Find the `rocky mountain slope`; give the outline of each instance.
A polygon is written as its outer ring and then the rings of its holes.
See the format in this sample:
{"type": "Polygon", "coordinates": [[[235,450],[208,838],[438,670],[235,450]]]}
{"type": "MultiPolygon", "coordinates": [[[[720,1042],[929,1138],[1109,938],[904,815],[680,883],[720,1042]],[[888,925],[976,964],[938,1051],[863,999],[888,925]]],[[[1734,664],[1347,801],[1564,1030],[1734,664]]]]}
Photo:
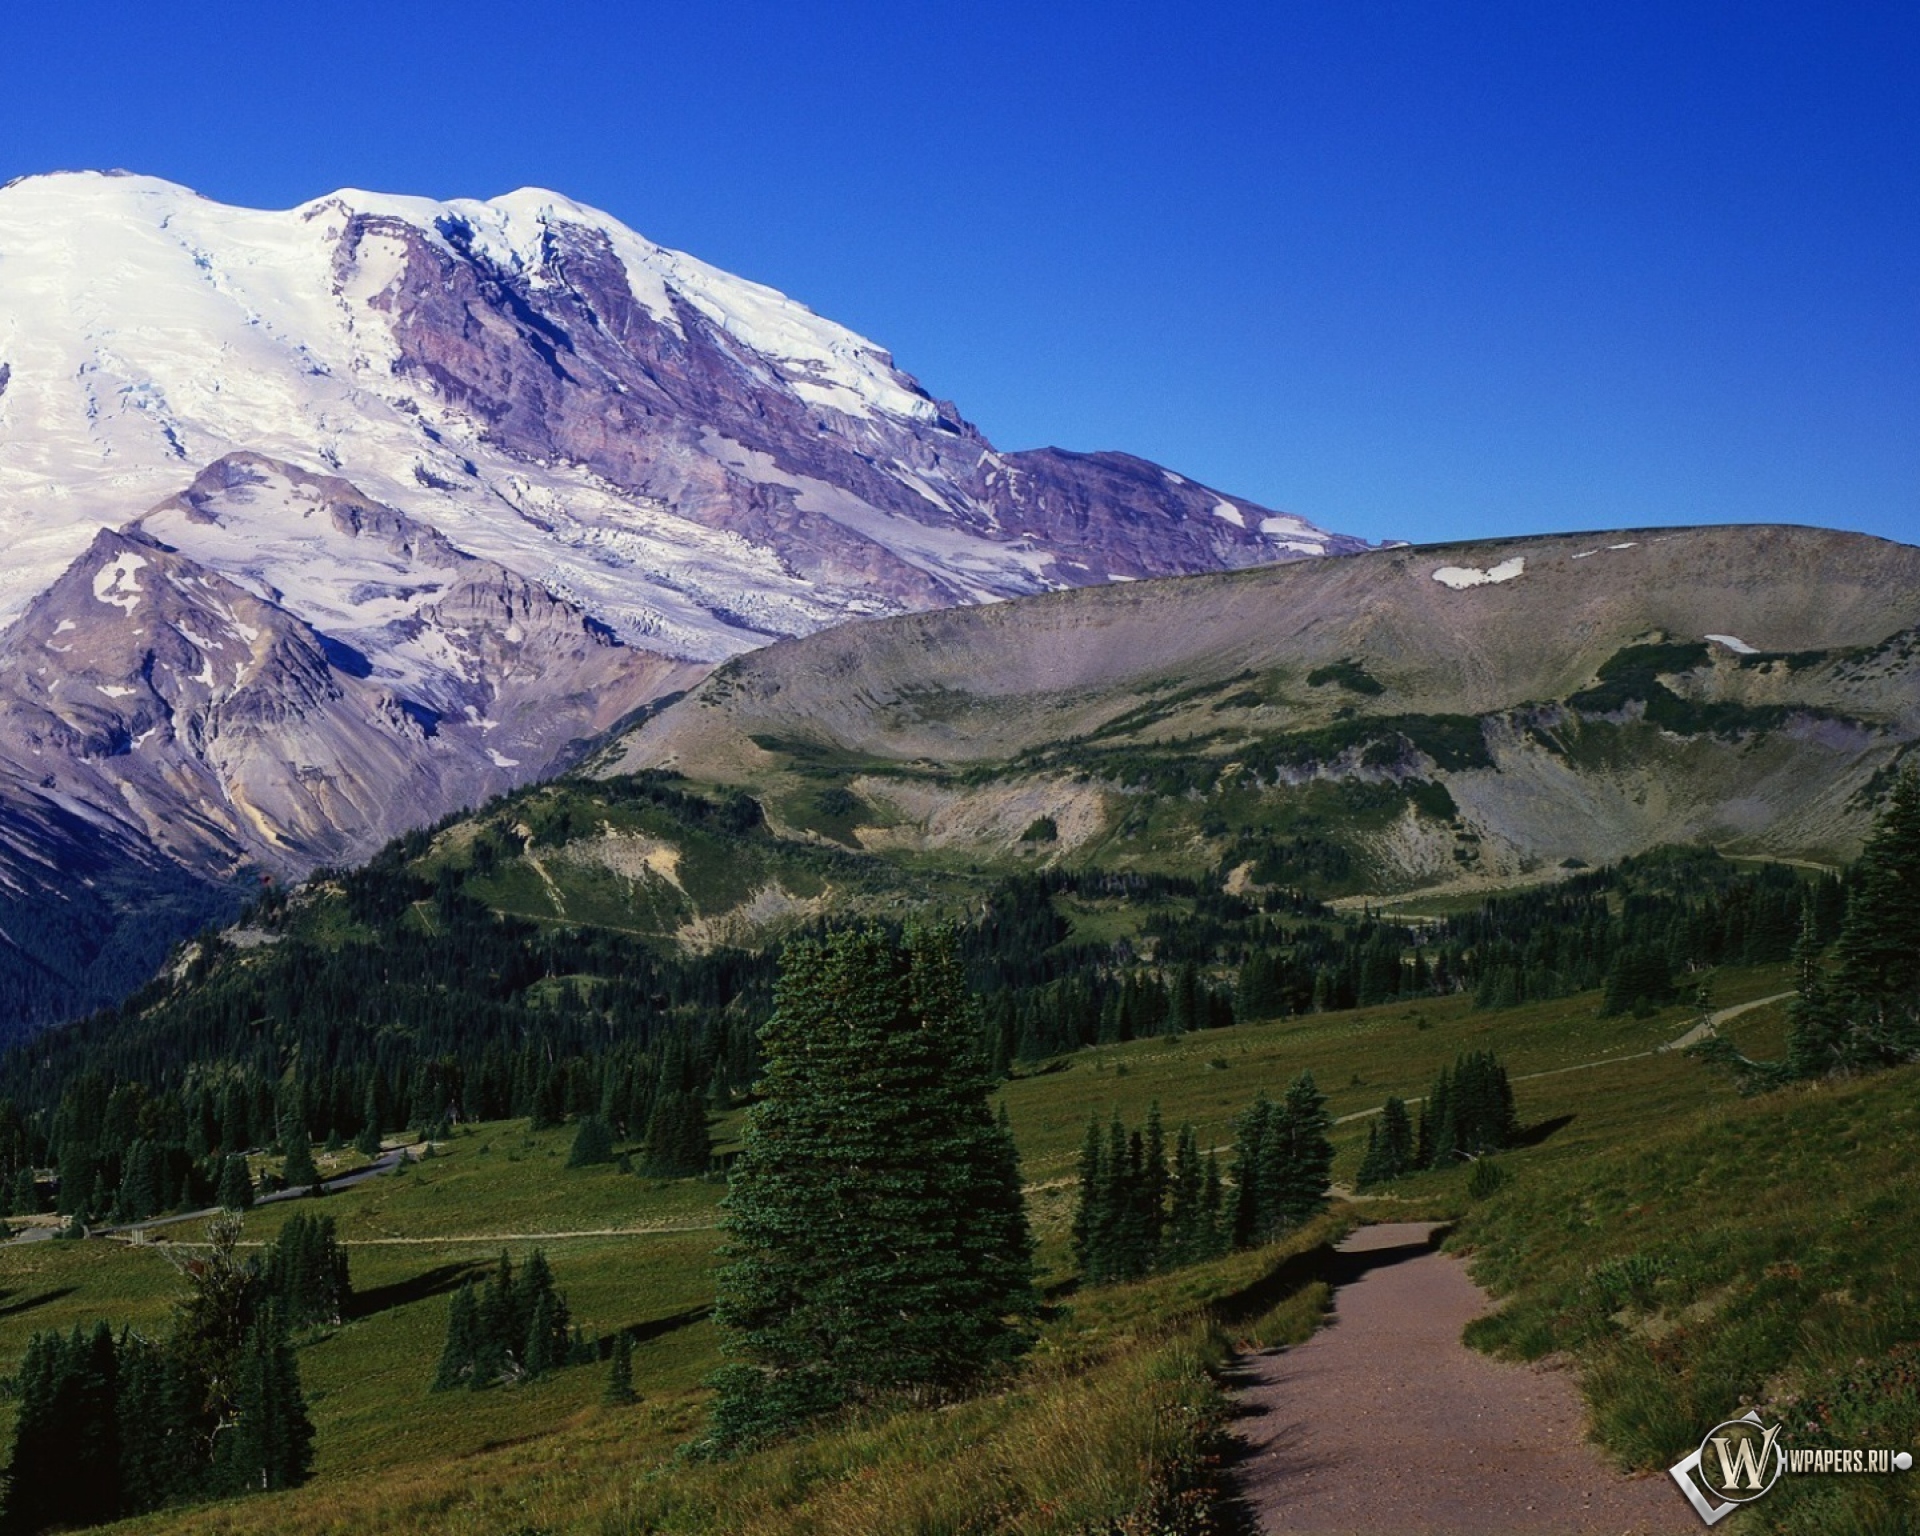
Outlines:
{"type": "Polygon", "coordinates": [[[1246,565],[1361,546],[1120,454],[998,453],[950,404],[934,400],[878,347],[777,293],[648,242],[606,216],[545,191],[446,203],[345,190],[284,213],[224,207],[161,180],[88,174],[28,178],[0,190],[0,524],[13,555],[0,582],[0,624],[12,619],[105,526],[141,513],[228,452],[257,452],[346,478],[369,497],[421,519],[461,547],[577,601],[625,642],[708,661],[843,619],[1107,580],[1246,565]]]}
{"type": "Polygon", "coordinates": [[[709,782],[752,785],[787,824],[933,858],[1063,854],[1124,866],[1169,862],[1279,880],[1336,868],[1351,889],[1386,890],[1499,879],[1572,861],[1599,863],[1661,842],[1707,839],[1733,849],[1831,861],[1854,853],[1888,769],[1920,740],[1920,549],[1855,535],[1792,527],[1731,527],[1591,534],[1383,551],[1344,560],[1083,592],[842,629],[740,658],[629,735],[601,771],[665,766],[709,782]]]}
{"type": "MultiPolygon", "coordinates": [[[[126,903],[178,893],[190,910],[220,903],[207,889],[246,870],[285,874],[363,854],[394,832],[567,764],[585,740],[732,655],[846,620],[1114,581],[1354,551],[1362,545],[1120,454],[1002,453],[871,344],[775,292],[649,243],[606,216],[542,191],[448,203],[344,191],[283,213],[228,208],[149,177],[85,174],[31,178],[0,189],[0,820],[0,1009],[42,1014],[105,994],[85,977],[126,903]]],[[[139,929],[149,948],[178,930],[171,908],[139,929]]]]}

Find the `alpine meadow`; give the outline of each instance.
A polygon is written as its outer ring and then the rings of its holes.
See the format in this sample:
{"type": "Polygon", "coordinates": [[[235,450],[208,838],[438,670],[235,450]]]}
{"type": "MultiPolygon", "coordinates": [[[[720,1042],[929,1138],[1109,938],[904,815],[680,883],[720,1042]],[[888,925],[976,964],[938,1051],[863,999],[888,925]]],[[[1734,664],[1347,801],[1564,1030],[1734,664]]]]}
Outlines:
{"type": "Polygon", "coordinates": [[[558,4],[539,15],[249,17],[247,46],[162,4],[54,46],[52,11],[8,22],[10,153],[31,100],[70,125],[52,165],[143,146],[167,173],[35,171],[0,188],[0,1536],[1260,1536],[1265,1533],[1900,1535],[1920,1519],[1920,547],[1913,542],[1912,372],[1893,355],[1911,232],[1912,49],[1850,17],[1683,30],[1684,14],[1446,18],[1233,6],[1205,17],[855,7],[841,15],[558,4]],[[509,187],[530,164],[749,271],[786,274],[917,359],[557,191],[421,197],[332,184],[509,187]]]}

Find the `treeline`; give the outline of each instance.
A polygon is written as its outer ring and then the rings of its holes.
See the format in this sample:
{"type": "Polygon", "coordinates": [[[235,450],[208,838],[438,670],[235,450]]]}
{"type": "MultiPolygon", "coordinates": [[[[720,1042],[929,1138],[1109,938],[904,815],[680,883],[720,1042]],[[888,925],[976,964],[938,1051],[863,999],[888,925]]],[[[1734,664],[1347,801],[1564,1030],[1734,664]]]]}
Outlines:
{"type": "MultiPolygon", "coordinates": [[[[704,1173],[707,1105],[745,1091],[758,1068],[753,1037],[768,1005],[742,998],[764,988],[772,957],[742,954],[658,965],[641,950],[619,962],[628,972],[612,982],[583,981],[540,1001],[474,998],[499,971],[457,969],[442,981],[436,1010],[458,1005],[457,976],[475,1006],[475,1037],[432,1058],[416,1053],[404,1025],[381,1021],[381,999],[405,1001],[419,989],[414,980],[384,985],[380,944],[350,944],[337,954],[290,940],[256,964],[219,966],[198,986],[164,999],[140,1020],[143,1032],[162,1020],[182,1019],[183,1055],[162,1065],[154,1053],[103,1048],[95,1058],[80,1053],[51,1110],[29,1115],[13,1100],[0,1100],[0,1215],[51,1208],[86,1221],[138,1221],[167,1210],[250,1203],[250,1193],[234,1189],[235,1159],[264,1149],[288,1159],[280,1181],[295,1188],[316,1181],[310,1147],[355,1145],[371,1156],[386,1133],[436,1128],[457,1120],[528,1117],[537,1128],[595,1114],[620,1138],[648,1145],[650,1172],[704,1173]],[[330,1013],[326,986],[298,986],[335,968],[369,973],[362,993],[330,1013]],[[225,1051],[201,1029],[208,1014],[224,1011],[253,1022],[227,1036],[225,1051]],[[57,1188],[37,1181],[36,1169],[58,1167],[57,1188]],[[648,1004],[645,972],[666,978],[648,1004]],[[286,1042],[284,1054],[261,1047],[261,1034],[286,1042]],[[154,1078],[136,1075],[129,1056],[154,1068],[154,1078]],[[197,1031],[209,1055],[188,1055],[197,1031]]],[[[61,1030],[36,1047],[36,1054],[73,1059],[81,1045],[61,1030]]],[[[525,943],[515,923],[484,917],[508,953],[525,943]]],[[[44,1068],[33,1072],[35,1093],[52,1085],[44,1068]]],[[[443,1043],[459,1038],[449,1019],[443,1043]]]]}
{"type": "Polygon", "coordinates": [[[1090,1120],[1081,1154],[1072,1236],[1075,1260],[1083,1280],[1090,1284],[1124,1281],[1220,1256],[1232,1248],[1261,1244],[1308,1220],[1326,1206],[1333,1153],[1328,1134],[1332,1123],[1310,1073],[1302,1073],[1277,1103],[1263,1093],[1236,1120],[1231,1186],[1223,1184],[1217,1154],[1209,1148],[1203,1158],[1194,1126],[1180,1127],[1170,1165],[1158,1104],[1151,1106],[1142,1128],[1129,1130],[1116,1113],[1104,1131],[1097,1116],[1090,1120]]]}
{"type": "Polygon", "coordinates": [[[1678,994],[1677,976],[1717,966],[1774,963],[1788,960],[1809,903],[1824,934],[1836,932],[1846,899],[1844,884],[1834,877],[1805,878],[1783,865],[1739,865],[1707,849],[1675,846],[1632,857],[1604,870],[1575,874],[1556,884],[1487,900],[1474,912],[1448,917],[1422,935],[1437,972],[1472,990],[1480,1007],[1507,1007],[1601,988],[1606,1012],[1623,1012],[1670,1003],[1678,994]]]}
{"type": "MultiPolygon", "coordinates": [[[[360,870],[328,876],[337,895],[264,897],[249,921],[279,940],[240,954],[209,932],[181,966],[120,1006],[0,1057],[0,1216],[52,1207],[83,1222],[138,1220],[168,1210],[244,1204],[234,1159],[269,1149],[286,1157],[285,1183],[309,1183],[310,1146],[353,1144],[372,1155],[385,1135],[466,1120],[527,1117],[538,1127],[594,1119],[651,1174],[680,1177],[708,1171],[708,1111],[749,1097],[760,1075],[758,1034],[771,1009],[774,951],[685,954],[604,930],[542,927],[491,912],[466,886],[517,853],[524,833],[503,814],[481,824],[464,857],[428,878],[418,866],[432,833],[410,833],[360,870]]],[[[1773,866],[1741,867],[1701,849],[1650,854],[1421,927],[1337,913],[1291,888],[1232,895],[1213,879],[1053,870],[1003,880],[958,934],[961,963],[980,1000],[985,1055],[1001,1074],[1091,1045],[1466,991],[1491,1008],[1602,987],[1608,1010],[1647,1009],[1672,1000],[1690,969],[1788,958],[1807,898],[1823,939],[1837,933],[1847,889],[1773,866]],[[1138,939],[1076,941],[1061,905],[1065,899],[1146,907],[1138,939]]],[[[598,785],[593,793],[634,798],[707,837],[768,838],[750,799],[710,802],[656,776],[598,785]]],[[[565,801],[533,814],[541,841],[587,829],[565,801]]]]}
{"type": "Polygon", "coordinates": [[[14,1381],[19,1404],[0,1526],[6,1536],[101,1523],[179,1503],[297,1485],[311,1470],[313,1436],[289,1336],[291,1330],[341,1319],[350,1291],[345,1255],[335,1241],[331,1220],[295,1219],[257,1261],[238,1257],[239,1220],[223,1217],[210,1225],[208,1247],[176,1262],[189,1289],[163,1342],[100,1322],[89,1329],[34,1334],[14,1381]]]}
{"type": "Polygon", "coordinates": [[[1692,1048],[1693,1053],[1732,1067],[1750,1089],[1774,1088],[1790,1082],[1863,1072],[1920,1060],[1920,772],[1909,768],[1896,779],[1888,802],[1849,877],[1836,933],[1822,931],[1832,914],[1811,901],[1805,908],[1793,957],[1798,987],[1790,1011],[1785,1059],[1761,1063],[1747,1059],[1728,1042],[1712,1034],[1692,1048]]]}

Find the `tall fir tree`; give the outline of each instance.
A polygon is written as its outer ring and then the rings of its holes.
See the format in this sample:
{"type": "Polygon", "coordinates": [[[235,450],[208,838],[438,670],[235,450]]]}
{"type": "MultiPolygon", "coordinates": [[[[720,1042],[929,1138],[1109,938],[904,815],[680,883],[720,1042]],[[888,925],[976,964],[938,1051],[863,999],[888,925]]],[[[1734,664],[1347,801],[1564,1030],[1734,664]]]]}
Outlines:
{"type": "Polygon", "coordinates": [[[1852,890],[1835,948],[1834,989],[1844,1020],[1838,1064],[1846,1069],[1879,1066],[1920,1059],[1920,769],[1903,770],[1852,872],[1852,890]]]}
{"type": "Polygon", "coordinates": [[[1845,1065],[1843,1018],[1824,969],[1823,958],[1825,946],[1821,941],[1815,909],[1810,901],[1803,908],[1801,928],[1792,957],[1796,982],[1796,996],[1790,1005],[1786,1064],[1788,1075],[1799,1078],[1818,1078],[1845,1065]]]}
{"type": "Polygon", "coordinates": [[[265,1307],[247,1337],[239,1370],[232,1422],[216,1439],[211,1478],[214,1488],[224,1492],[269,1491],[294,1487],[305,1481],[312,1468],[314,1431],[308,1413],[291,1344],[275,1307],[265,1307]]]}
{"type": "Polygon", "coordinates": [[[1199,1228],[1200,1251],[1198,1257],[1203,1260],[1219,1257],[1228,1250],[1231,1240],[1231,1230],[1228,1217],[1225,1189],[1217,1154],[1209,1149],[1203,1171],[1201,1217],[1199,1228]]]}
{"type": "Polygon", "coordinates": [[[283,1143],[285,1154],[283,1166],[283,1177],[287,1187],[296,1189],[307,1188],[317,1183],[320,1177],[304,1127],[295,1125],[288,1128],[283,1143]]]}
{"type": "Polygon", "coordinates": [[[608,1381],[602,1399],[608,1406],[627,1406],[640,1400],[633,1383],[632,1360],[632,1334],[622,1328],[614,1336],[611,1349],[608,1381]]]}
{"type": "Polygon", "coordinates": [[[977,1018],[949,934],[914,933],[903,946],[868,930],[794,942],[783,958],[774,1014],[763,1032],[762,1097],[749,1113],[726,1201],[727,1243],[714,1311],[736,1363],[721,1373],[711,1437],[716,1446],[746,1442],[832,1406],[895,1392],[926,1398],[967,1383],[1024,1350],[1034,1299],[1031,1248],[1014,1148],[989,1109],[994,1080],[978,1046],[977,1018]]]}
{"type": "Polygon", "coordinates": [[[466,1384],[472,1374],[479,1341],[479,1308],[474,1284],[470,1278],[462,1283],[452,1299],[443,1348],[431,1390],[442,1391],[466,1384]]]}
{"type": "Polygon", "coordinates": [[[1233,1193],[1232,1239],[1235,1247],[1248,1247],[1266,1240],[1274,1226],[1275,1202],[1270,1183],[1271,1162],[1265,1148],[1276,1108],[1263,1090],[1235,1122],[1235,1157],[1232,1169],[1233,1193]]]}
{"type": "Polygon", "coordinates": [[[351,1293],[348,1253],[338,1240],[332,1216],[317,1217],[299,1213],[288,1220],[276,1241],[264,1253],[261,1268],[263,1291],[277,1306],[285,1326],[295,1329],[343,1322],[351,1293]]]}
{"type": "Polygon", "coordinates": [[[219,1206],[230,1212],[243,1212],[250,1209],[254,1202],[255,1192],[246,1157],[241,1154],[231,1154],[224,1159],[216,1199],[219,1206]]]}
{"type": "Polygon", "coordinates": [[[1325,1205],[1333,1152],[1327,1134],[1332,1122],[1310,1073],[1304,1072],[1292,1081],[1283,1100],[1275,1102],[1262,1092],[1235,1123],[1234,1202],[1233,1240],[1240,1247],[1256,1246],[1309,1219],[1325,1205]]]}
{"type": "Polygon", "coordinates": [[[1093,1282],[1098,1264],[1102,1264],[1108,1214],[1104,1204],[1105,1147],[1098,1115],[1090,1115],[1079,1159],[1076,1200],[1071,1229],[1071,1239],[1076,1266],[1083,1278],[1093,1282]]]}
{"type": "Polygon", "coordinates": [[[1413,1125],[1404,1101],[1396,1096],[1388,1096],[1379,1121],[1382,1177],[1387,1180],[1396,1177],[1414,1168],[1415,1136],[1413,1125]]]}
{"type": "Polygon", "coordinates": [[[1515,1102],[1507,1072],[1490,1050],[1462,1053],[1451,1067],[1440,1070],[1422,1113],[1416,1147],[1416,1166],[1440,1168],[1511,1146],[1519,1133],[1515,1102]]]}
{"type": "Polygon", "coordinates": [[[1371,1188],[1387,1180],[1392,1175],[1386,1170],[1380,1124],[1375,1120],[1369,1122],[1367,1146],[1356,1174],[1355,1182],[1356,1188],[1363,1190],[1371,1188]]]}
{"type": "Polygon", "coordinates": [[[707,1172],[712,1160],[708,1108],[699,1094],[674,1090],[659,1094],[649,1117],[642,1152],[642,1169],[653,1177],[693,1177],[707,1172]]]}
{"type": "Polygon", "coordinates": [[[1142,1273],[1160,1267],[1170,1175],[1167,1161],[1164,1129],[1158,1101],[1150,1103],[1142,1133],[1142,1150],[1137,1198],[1141,1226],[1140,1247],[1142,1273]]]}
{"type": "Polygon", "coordinates": [[[1197,1262],[1207,1257],[1208,1244],[1204,1227],[1204,1172],[1198,1148],[1197,1133],[1192,1125],[1184,1124],[1176,1135],[1165,1243],[1161,1259],[1161,1267],[1172,1268],[1197,1262]]]}
{"type": "Polygon", "coordinates": [[[611,1126],[607,1120],[596,1114],[580,1116],[566,1167],[573,1168],[608,1163],[614,1161],[614,1140],[611,1126]]]}
{"type": "Polygon", "coordinates": [[[1304,1071],[1291,1082],[1272,1125],[1268,1155],[1275,1160],[1276,1216],[1280,1231],[1304,1224],[1327,1205],[1333,1150],[1328,1136],[1332,1123],[1324,1095],[1319,1092],[1311,1073],[1304,1071]]]}

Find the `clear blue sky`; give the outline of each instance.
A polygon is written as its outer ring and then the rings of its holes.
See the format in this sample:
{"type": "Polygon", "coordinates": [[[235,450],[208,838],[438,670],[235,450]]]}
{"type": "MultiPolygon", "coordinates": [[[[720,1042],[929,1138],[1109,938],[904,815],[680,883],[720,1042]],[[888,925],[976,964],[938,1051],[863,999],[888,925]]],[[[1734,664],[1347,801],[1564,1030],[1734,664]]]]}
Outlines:
{"type": "Polygon", "coordinates": [[[453,197],[541,184],[609,210],[648,236],[780,288],[876,340],[1004,447],[1122,448],[1342,531],[1420,540],[1565,527],[1750,519],[1816,522],[1920,541],[1920,11],[1903,3],[1286,3],[1164,6],[871,3],[363,3],[22,3],[0,18],[0,177],[58,168],[121,166],[176,179],[224,201],[285,207],[343,185],[453,197]]]}

